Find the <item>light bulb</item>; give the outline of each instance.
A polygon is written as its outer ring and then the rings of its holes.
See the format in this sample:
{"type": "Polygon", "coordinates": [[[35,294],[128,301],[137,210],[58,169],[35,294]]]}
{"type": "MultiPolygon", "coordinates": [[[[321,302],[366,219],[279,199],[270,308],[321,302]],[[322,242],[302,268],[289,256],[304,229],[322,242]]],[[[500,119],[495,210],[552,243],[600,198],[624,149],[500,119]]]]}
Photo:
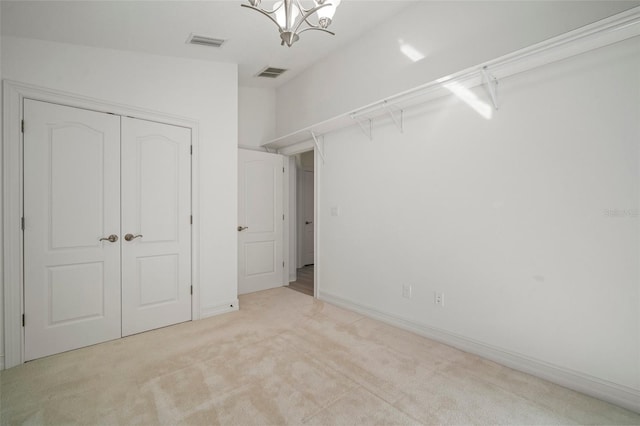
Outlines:
{"type": "Polygon", "coordinates": [[[292,2],[290,2],[291,14],[291,19],[289,23],[287,23],[285,7],[282,0],[274,4],[273,11],[275,11],[275,18],[281,28],[286,29],[293,27],[300,13],[297,6],[292,2]]]}
{"type": "Polygon", "coordinates": [[[328,4],[320,9],[316,12],[318,14],[318,18],[321,20],[324,18],[328,19],[330,23],[337,8],[341,2],[341,0],[327,0],[322,2],[318,1],[317,4],[328,4]]]}

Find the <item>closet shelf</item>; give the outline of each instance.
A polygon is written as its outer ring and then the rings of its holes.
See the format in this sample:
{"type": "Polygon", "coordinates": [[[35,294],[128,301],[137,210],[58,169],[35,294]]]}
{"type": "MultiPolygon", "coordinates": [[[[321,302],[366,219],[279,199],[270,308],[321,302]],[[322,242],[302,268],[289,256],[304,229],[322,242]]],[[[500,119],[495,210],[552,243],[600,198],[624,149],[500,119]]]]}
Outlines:
{"type": "Polygon", "coordinates": [[[497,88],[499,80],[523,72],[640,35],[640,6],[627,11],[547,40],[517,51],[429,82],[411,89],[377,101],[266,142],[261,146],[269,150],[284,153],[291,147],[312,141],[317,146],[319,138],[324,135],[357,124],[369,139],[375,138],[372,132],[374,120],[387,119],[395,123],[401,133],[403,129],[403,114],[406,110],[452,93],[452,87],[461,87],[468,89],[482,85],[486,85],[487,103],[498,109],[499,99],[497,88]]]}

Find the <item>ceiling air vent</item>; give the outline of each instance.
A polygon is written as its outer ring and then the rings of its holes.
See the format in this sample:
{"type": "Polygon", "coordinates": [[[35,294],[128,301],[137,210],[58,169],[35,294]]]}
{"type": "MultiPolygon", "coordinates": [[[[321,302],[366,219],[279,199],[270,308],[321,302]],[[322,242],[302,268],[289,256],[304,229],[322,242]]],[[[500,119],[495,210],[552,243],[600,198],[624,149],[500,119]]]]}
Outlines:
{"type": "Polygon", "coordinates": [[[224,44],[226,40],[193,34],[191,34],[187,40],[187,44],[193,44],[206,46],[219,48],[224,44]]]}
{"type": "Polygon", "coordinates": [[[257,77],[276,78],[282,74],[287,71],[286,69],[270,67],[267,67],[257,74],[257,77]]]}

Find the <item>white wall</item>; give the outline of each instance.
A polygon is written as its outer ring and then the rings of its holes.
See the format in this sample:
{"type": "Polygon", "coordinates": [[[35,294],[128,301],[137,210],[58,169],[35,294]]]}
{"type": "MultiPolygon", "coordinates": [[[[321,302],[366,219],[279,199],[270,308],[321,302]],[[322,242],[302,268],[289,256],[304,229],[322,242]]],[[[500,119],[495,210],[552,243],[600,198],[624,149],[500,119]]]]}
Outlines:
{"type": "MultiPolygon", "coordinates": [[[[375,126],[373,143],[356,126],[325,136],[326,164],[320,168],[319,220],[320,232],[319,272],[321,296],[335,297],[422,326],[435,329],[603,383],[612,383],[624,389],[640,390],[640,303],[639,248],[640,39],[636,38],[500,81],[501,108],[488,121],[452,95],[407,114],[404,135],[391,123],[375,126]],[[434,306],[435,291],[445,293],[445,307],[434,306]],[[402,284],[412,285],[413,299],[402,298],[402,284]],[[333,206],[340,206],[341,216],[330,215],[333,206]]],[[[487,94],[479,88],[475,93],[488,104],[487,94]]]]}
{"type": "Polygon", "coordinates": [[[258,147],[265,142],[275,138],[276,104],[275,89],[271,88],[238,87],[238,142],[239,146],[248,147],[258,147]]]}
{"type": "Polygon", "coordinates": [[[530,1],[426,1],[416,2],[354,42],[326,57],[291,81],[277,89],[277,136],[281,136],[360,107],[383,98],[517,50],[638,5],[638,1],[554,1],[550,2],[530,1]],[[424,59],[415,62],[401,52],[404,43],[424,55],[424,59]]]}
{"type": "Polygon", "coordinates": [[[237,237],[235,228],[237,215],[237,65],[168,57],[10,37],[2,37],[2,77],[9,79],[125,105],[147,109],[192,119],[199,122],[200,212],[194,212],[200,222],[200,256],[198,260],[200,283],[200,309],[204,316],[226,307],[237,300],[237,237]]]}

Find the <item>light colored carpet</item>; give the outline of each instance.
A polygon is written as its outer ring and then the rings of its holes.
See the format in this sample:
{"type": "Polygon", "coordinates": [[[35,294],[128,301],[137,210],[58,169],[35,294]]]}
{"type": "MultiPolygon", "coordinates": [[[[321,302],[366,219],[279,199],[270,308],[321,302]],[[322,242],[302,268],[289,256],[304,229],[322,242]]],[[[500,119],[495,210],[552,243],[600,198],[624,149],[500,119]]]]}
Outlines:
{"type": "Polygon", "coordinates": [[[241,296],[241,311],[199,321],[182,324],[34,361],[2,372],[0,406],[2,424],[168,424],[234,425],[435,424],[640,424],[640,415],[586,396],[330,305],[286,288],[241,296]]]}

